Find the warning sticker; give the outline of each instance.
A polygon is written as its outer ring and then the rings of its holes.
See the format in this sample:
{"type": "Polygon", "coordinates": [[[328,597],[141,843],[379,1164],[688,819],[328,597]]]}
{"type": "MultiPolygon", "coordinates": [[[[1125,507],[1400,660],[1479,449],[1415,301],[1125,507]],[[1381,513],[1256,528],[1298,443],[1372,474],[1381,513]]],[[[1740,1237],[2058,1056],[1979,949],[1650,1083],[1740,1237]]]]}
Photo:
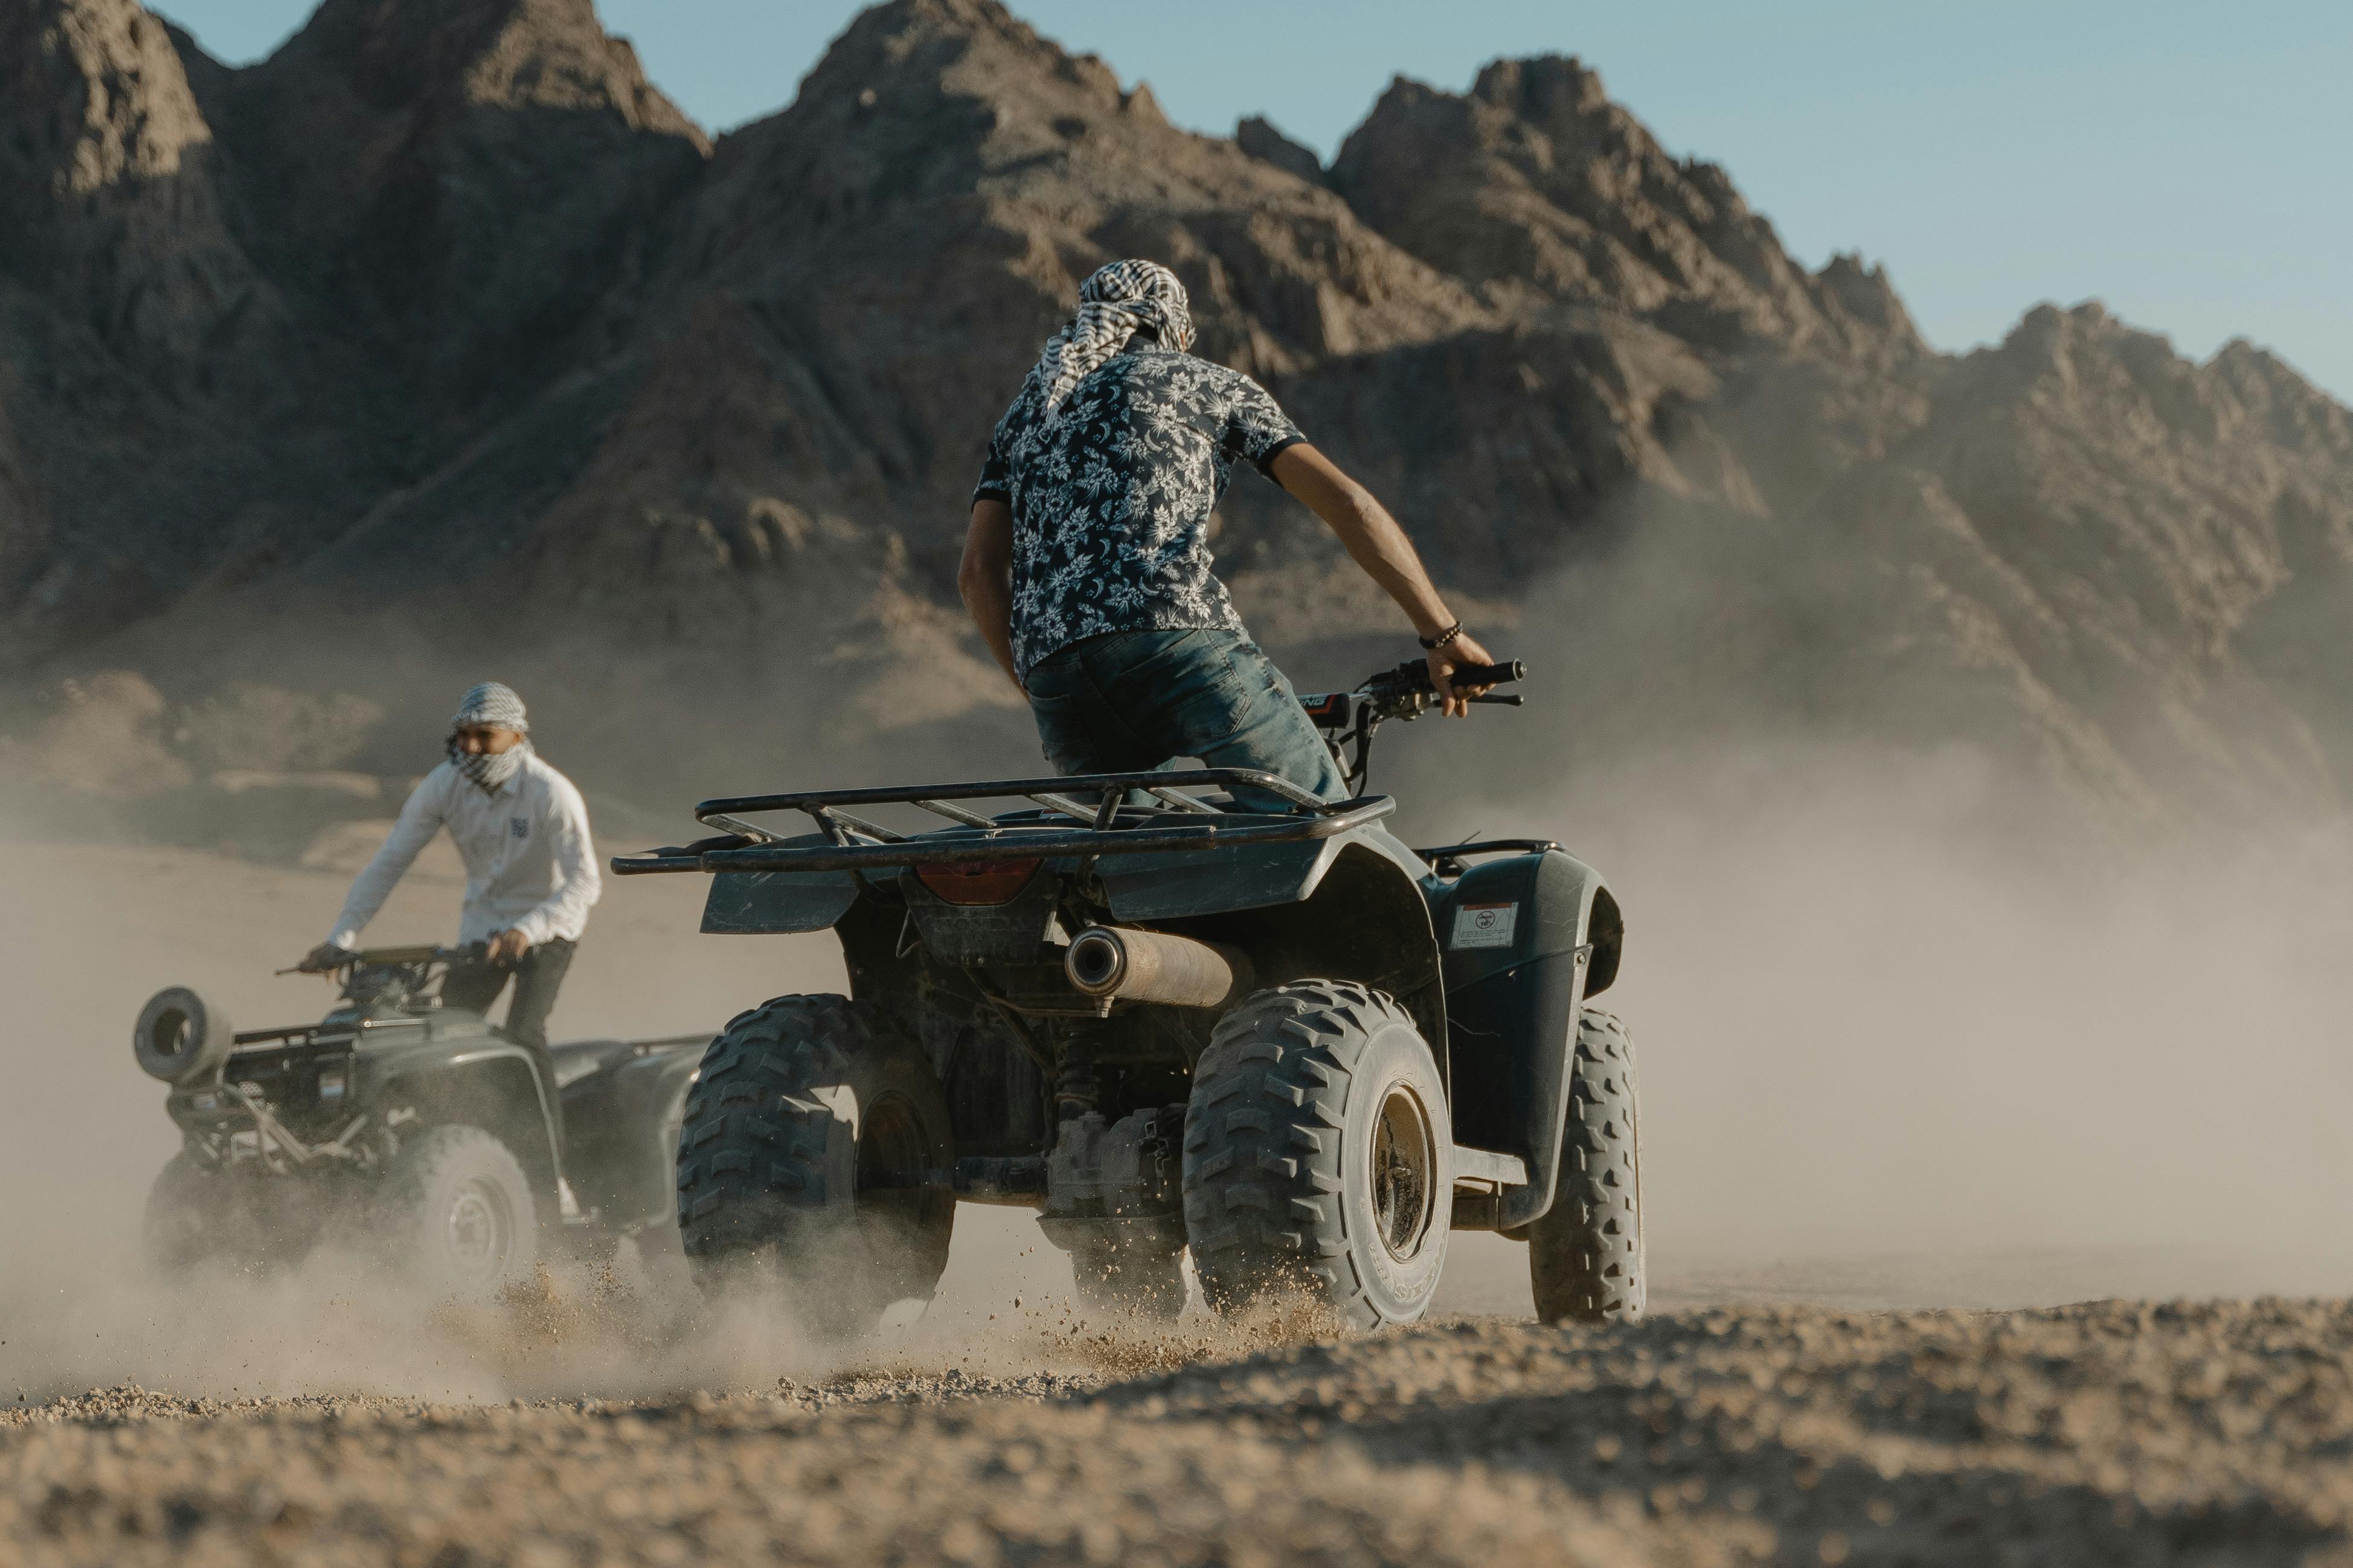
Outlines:
{"type": "Polygon", "coordinates": [[[1507,948],[1514,945],[1518,905],[1514,902],[1464,905],[1458,907],[1451,944],[1455,949],[1507,948]]]}

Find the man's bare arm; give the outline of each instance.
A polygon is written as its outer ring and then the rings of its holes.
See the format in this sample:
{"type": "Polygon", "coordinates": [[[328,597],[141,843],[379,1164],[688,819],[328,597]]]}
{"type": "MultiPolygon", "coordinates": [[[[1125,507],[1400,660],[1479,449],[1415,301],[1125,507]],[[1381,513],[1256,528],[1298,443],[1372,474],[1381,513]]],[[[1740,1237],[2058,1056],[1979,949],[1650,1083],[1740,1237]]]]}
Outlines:
{"type": "Polygon", "coordinates": [[[989,498],[975,501],[958,577],[959,595],[994,657],[1018,688],[1010,637],[1011,595],[1012,513],[1006,503],[989,498]]]}
{"type": "MultiPolygon", "coordinates": [[[[1420,639],[1435,637],[1455,623],[1404,531],[1377,499],[1308,443],[1300,442],[1282,449],[1271,463],[1271,475],[1283,489],[1315,512],[1335,533],[1356,563],[1403,608],[1420,639]]],[[[1445,700],[1445,711],[1456,717],[1468,712],[1462,699],[1486,689],[1482,687],[1456,692],[1450,679],[1454,668],[1494,662],[1483,647],[1467,634],[1459,635],[1428,655],[1432,683],[1445,700]]]]}

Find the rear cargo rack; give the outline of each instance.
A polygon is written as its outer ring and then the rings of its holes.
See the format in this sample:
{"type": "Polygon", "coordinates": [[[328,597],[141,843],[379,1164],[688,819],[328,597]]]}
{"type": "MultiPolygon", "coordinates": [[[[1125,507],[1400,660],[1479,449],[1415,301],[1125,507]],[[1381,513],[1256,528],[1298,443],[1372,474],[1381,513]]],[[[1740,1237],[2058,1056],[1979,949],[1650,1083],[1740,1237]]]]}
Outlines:
{"type": "Polygon", "coordinates": [[[1209,768],[718,798],[702,802],[694,810],[698,822],[725,830],[723,837],[611,858],[616,875],[682,872],[866,870],[1030,858],[1188,852],[1329,838],[1386,817],[1396,809],[1394,798],[1378,795],[1330,803],[1273,773],[1253,769],[1209,768]],[[864,820],[844,808],[891,804],[914,805],[970,831],[911,837],[864,820]],[[1262,790],[1289,803],[1279,812],[1228,812],[1185,791],[1237,785],[1262,790]],[[822,843],[794,842],[746,817],[797,810],[812,818],[822,843]],[[959,802],[1022,799],[1040,809],[991,817],[959,802]]]}

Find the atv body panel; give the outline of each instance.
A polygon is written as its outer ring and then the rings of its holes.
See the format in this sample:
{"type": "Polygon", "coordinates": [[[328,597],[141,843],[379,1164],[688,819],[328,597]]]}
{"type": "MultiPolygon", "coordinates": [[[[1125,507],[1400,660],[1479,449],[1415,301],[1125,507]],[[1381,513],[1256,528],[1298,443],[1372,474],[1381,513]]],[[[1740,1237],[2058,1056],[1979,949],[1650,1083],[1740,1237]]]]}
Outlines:
{"type": "Polygon", "coordinates": [[[1551,1205],[1557,1178],[1578,1023],[1586,999],[1614,975],[1620,932],[1613,900],[1593,869],[1558,848],[1546,847],[1472,866],[1432,893],[1449,1002],[1449,1055],[1453,1075],[1453,1120],[1456,1142],[1518,1158],[1526,1179],[1503,1184],[1495,1196],[1457,1203],[1459,1226],[1511,1229],[1538,1218],[1551,1205]]]}
{"type": "Polygon", "coordinates": [[[559,1209],[551,1103],[560,1095],[567,1131],[563,1172],[575,1187],[584,1216],[572,1229],[612,1237],[670,1223],[674,1215],[673,1152],[679,1106],[698,1068],[705,1035],[643,1041],[597,1040],[554,1045],[555,1082],[545,1081],[533,1054],[510,1040],[480,1015],[397,986],[341,1005],[316,1025],[239,1034],[218,1069],[173,1084],[165,1109],[183,1134],[185,1157],[200,1172],[231,1172],[290,1187],[316,1184],[343,1196],[364,1196],[406,1145],[437,1126],[464,1125],[490,1133],[522,1166],[541,1212],[553,1217],[559,1209]]]}
{"type": "Polygon", "coordinates": [[[597,1215],[605,1227],[627,1231],[671,1224],[676,1212],[675,1146],[684,1100],[699,1071],[701,1057],[710,1037],[700,1034],[644,1041],[596,1040],[554,1047],[565,1112],[567,1171],[580,1205],[597,1215]]]}
{"type": "MultiPolygon", "coordinates": [[[[931,1058],[948,1095],[966,1193],[1008,1202],[1003,1161],[1044,1157],[1056,1133],[1059,1102],[1099,1091],[1105,1117],[1139,1116],[1177,1100],[1219,1018],[1209,1009],[1106,1001],[1076,991],[1062,957],[1078,931],[1099,924],[1184,937],[1247,955],[1255,990],[1306,980],[1356,983],[1394,999],[1410,1016],[1435,1058],[1458,1156],[1457,1225],[1481,1229],[1519,1226],[1544,1212],[1556,1188],[1579,1007],[1616,961],[1615,907],[1595,871],[1546,842],[1414,851],[1386,828],[1394,801],[1376,795],[1268,814],[1172,805],[1170,791],[1268,779],[1231,769],[734,798],[703,803],[697,816],[738,831],[681,847],[614,859],[616,873],[704,871],[712,877],[702,929],[722,934],[836,931],[857,999],[881,1007],[931,1058]],[[959,816],[955,825],[907,834],[849,814],[892,803],[959,816]],[[747,817],[786,809],[808,813],[822,830],[787,837],[757,830],[747,817]],[[989,816],[948,803],[1009,796],[1055,804],[989,816]],[[1074,1037],[1100,1083],[1057,1089],[1074,1037]],[[1008,879],[986,899],[964,893],[957,876],[996,864],[1008,879]],[[1520,851],[1467,868],[1462,857],[1520,851]]],[[[1045,1194],[1043,1175],[1019,1191],[1045,1194]]]]}
{"type": "MultiPolygon", "coordinates": [[[[712,877],[701,927],[705,934],[782,934],[808,932],[828,929],[840,920],[859,896],[860,883],[850,871],[723,871],[712,877]]],[[[822,836],[812,834],[781,840],[778,847],[814,849],[828,843],[822,836]]]]}
{"type": "MultiPolygon", "coordinates": [[[[1108,854],[1095,867],[1113,914],[1119,920],[1142,923],[1297,902],[1311,897],[1343,848],[1342,837],[1303,842],[1250,844],[1204,855],[1108,854]]],[[[707,934],[789,934],[825,930],[837,923],[860,896],[859,874],[849,870],[721,871],[713,876],[701,929],[707,934]]],[[[1429,870],[1425,863],[1383,828],[1360,829],[1351,837],[1416,880],[1429,870]]],[[[778,851],[822,851],[829,842],[818,834],[779,839],[771,847],[778,851]]],[[[944,829],[934,837],[952,843],[971,836],[944,829]]]]}
{"type": "Polygon", "coordinates": [[[1547,1315],[1609,1321],[1643,1311],[1638,1130],[1630,1041],[1584,1002],[1614,981],[1623,934],[1616,903],[1594,869],[1544,839],[1409,849],[1386,826],[1396,803],[1367,787],[1373,731],[1446,707],[1522,702],[1493,689],[1525,674],[1519,664],[1457,667],[1441,698],[1426,660],[1409,660],[1344,693],[1300,698],[1356,795],[1329,802],[1263,771],[1217,768],[750,796],[703,802],[694,815],[718,837],[612,860],[616,875],[698,872],[712,877],[702,929],[724,933],[836,932],[853,995],[782,997],[739,1017],[711,1048],[711,1074],[691,1102],[680,1174],[686,1252],[718,1282],[744,1258],[835,1279],[895,1202],[1009,1204],[1039,1209],[1044,1236],[1070,1253],[1082,1310],[1167,1318],[1182,1306],[1181,1253],[1214,1310],[1303,1290],[1359,1326],[1413,1321],[1429,1308],[1451,1228],[1491,1228],[1531,1243],[1532,1282],[1547,1315]],[[928,1116],[923,1153],[886,1154],[854,1087],[888,1070],[928,1116]],[[818,831],[786,837],[759,819],[800,812],[818,831]],[[813,1152],[853,1150],[821,1173],[813,1152]]]}

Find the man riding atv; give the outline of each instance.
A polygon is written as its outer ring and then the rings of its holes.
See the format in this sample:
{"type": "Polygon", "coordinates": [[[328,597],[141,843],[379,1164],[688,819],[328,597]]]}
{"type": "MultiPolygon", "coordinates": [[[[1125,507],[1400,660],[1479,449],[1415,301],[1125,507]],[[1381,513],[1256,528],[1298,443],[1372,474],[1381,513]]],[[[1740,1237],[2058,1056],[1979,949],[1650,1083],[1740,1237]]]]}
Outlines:
{"type": "Polygon", "coordinates": [[[1215,1311],[1302,1294],[1355,1325],[1412,1322],[1429,1309],[1453,1229],[1488,1230],[1528,1244],[1534,1304],[1546,1318],[1629,1319],[1644,1310],[1639,1131],[1631,1047],[1617,1019],[1588,1005],[1618,977],[1625,922],[1600,875],[1547,838],[1500,838],[1414,849],[1387,829],[1398,803],[1368,788],[1370,742],[1382,723],[1521,701],[1487,690],[1525,672],[1493,661],[1448,613],[1394,521],[1311,447],[1254,382],[1183,353],[1193,336],[1181,287],[1163,268],[1130,260],[1096,272],[997,430],[974,503],[961,587],[981,632],[1030,701],[1056,777],[773,793],[701,801],[693,813],[715,836],[615,859],[617,874],[708,874],[702,930],[729,935],[832,931],[842,946],[848,994],[778,996],[735,1017],[710,1046],[681,1116],[677,1206],[683,1255],[702,1284],[770,1291],[822,1330],[902,1321],[936,1290],[960,1203],[1026,1206],[1071,1262],[1085,1310],[1166,1320],[1186,1304],[1185,1258],[1215,1311]],[[1208,515],[1236,459],[1250,458],[1319,513],[1411,617],[1429,653],[1344,690],[1301,699],[1245,634],[1206,549],[1208,515]]]}
{"type": "MultiPolygon", "coordinates": [[[[1211,564],[1208,524],[1237,459],[1246,459],[1319,515],[1413,623],[1444,713],[1460,717],[1484,687],[1456,690],[1452,672],[1494,662],[1447,609],[1404,531],[1379,502],[1317,450],[1261,386],[1244,374],[1187,353],[1195,334],[1183,284],[1159,263],[1134,258],[1102,267],[1082,284],[1076,319],[1052,336],[993,436],[974,499],[959,581],[962,596],[991,650],[1030,702],[1048,761],[1063,774],[1145,771],[1176,757],[1272,773],[1332,801],[1348,793],[1331,752],[1282,674],[1250,637],[1211,564]]],[[[1243,785],[1233,799],[1247,809],[1280,809],[1276,797],[1243,785]]]]}
{"type": "MultiPolygon", "coordinates": [[[[360,935],[435,833],[447,828],[469,873],[458,944],[481,950],[454,965],[439,987],[447,1006],[486,1014],[512,978],[515,988],[501,1032],[536,1058],[543,1082],[557,1082],[545,1026],[602,884],[584,800],[571,781],[535,754],[524,704],[512,688],[486,681],[467,690],[450,721],[445,757],[415,788],[384,845],[355,879],[329,939],[301,961],[304,971],[333,974],[351,962],[360,935]]],[[[551,1096],[552,1131],[559,1160],[565,1146],[561,1100],[551,1096]]],[[[559,1179],[560,1203],[566,1218],[578,1212],[571,1186],[559,1179]]]]}

